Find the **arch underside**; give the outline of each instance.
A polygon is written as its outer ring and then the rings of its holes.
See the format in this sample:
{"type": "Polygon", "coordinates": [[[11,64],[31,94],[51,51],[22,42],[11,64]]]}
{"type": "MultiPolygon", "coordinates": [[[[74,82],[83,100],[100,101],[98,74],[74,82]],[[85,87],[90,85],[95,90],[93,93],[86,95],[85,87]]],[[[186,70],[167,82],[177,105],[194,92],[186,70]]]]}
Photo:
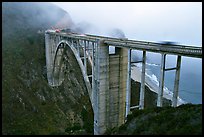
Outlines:
{"type": "Polygon", "coordinates": [[[61,41],[60,41],[55,51],[54,62],[53,60],[52,81],[52,86],[60,86],[63,82],[65,78],[64,77],[65,70],[69,69],[67,65],[66,64],[68,61],[68,50],[71,49],[80,67],[83,77],[86,87],[88,91],[91,102],[92,102],[92,98],[91,98],[92,93],[91,84],[86,73],[85,72],[85,68],[83,64],[82,59],[81,60],[80,55],[75,47],[77,46],[73,44],[75,43],[74,42],[70,42],[63,40],[61,41]]]}
{"type": "Polygon", "coordinates": [[[69,69],[69,65],[65,65],[70,61],[70,53],[73,53],[80,67],[87,90],[88,91],[94,114],[94,134],[103,134],[107,128],[115,127],[120,125],[124,122],[125,110],[126,77],[127,71],[127,53],[126,49],[118,48],[116,53],[113,55],[109,55],[109,47],[105,44],[103,40],[97,41],[91,41],[80,39],[68,38],[60,37],[56,37],[54,42],[48,40],[51,39],[49,35],[46,35],[46,48],[47,66],[47,70],[48,81],[51,86],[60,86],[63,82],[66,77],[65,70],[69,69]],[[87,76],[86,61],[88,61],[92,67],[91,71],[87,76]],[[89,81],[89,77],[93,78],[89,81]]]}

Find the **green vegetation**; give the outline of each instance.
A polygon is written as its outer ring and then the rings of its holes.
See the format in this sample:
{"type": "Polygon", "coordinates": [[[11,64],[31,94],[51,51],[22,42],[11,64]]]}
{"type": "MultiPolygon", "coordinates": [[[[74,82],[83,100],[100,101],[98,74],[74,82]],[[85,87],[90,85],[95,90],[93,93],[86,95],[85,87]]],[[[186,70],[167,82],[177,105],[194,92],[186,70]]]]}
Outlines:
{"type": "MultiPolygon", "coordinates": [[[[44,34],[39,34],[37,30],[45,30],[58,23],[58,21],[67,13],[59,8],[49,3],[45,4],[33,3],[14,2],[10,3],[2,3],[2,55],[2,122],[2,134],[7,135],[36,135],[43,134],[41,135],[58,134],[93,134],[93,130],[86,128],[84,128],[87,123],[91,126],[93,125],[93,113],[87,91],[82,77],[81,72],[75,58],[74,58],[73,54],[69,54],[69,60],[68,64],[71,71],[67,70],[65,82],[61,86],[53,88],[48,85],[46,74],[46,66],[45,51],[44,34]],[[68,131],[69,127],[75,129],[72,133],[68,131]],[[79,123],[78,127],[76,127],[75,123],[79,123]],[[51,8],[53,12],[49,12],[51,8]],[[79,112],[83,111],[83,115],[79,112]]],[[[68,25],[73,21],[66,16],[69,21],[68,25]]]]}
{"type": "Polygon", "coordinates": [[[119,127],[118,128],[110,129],[105,133],[107,134],[111,134],[116,135],[114,134],[142,135],[201,135],[202,133],[202,105],[185,104],[175,108],[166,106],[168,107],[157,108],[159,107],[154,108],[150,108],[142,110],[135,110],[129,115],[126,123],[119,127]]]}

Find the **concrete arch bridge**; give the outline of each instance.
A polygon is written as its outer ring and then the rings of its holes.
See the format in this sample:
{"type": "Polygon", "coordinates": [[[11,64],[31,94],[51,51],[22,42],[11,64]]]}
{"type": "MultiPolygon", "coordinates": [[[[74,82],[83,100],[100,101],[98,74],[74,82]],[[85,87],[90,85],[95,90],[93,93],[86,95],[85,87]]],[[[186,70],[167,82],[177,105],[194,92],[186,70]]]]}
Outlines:
{"type": "Polygon", "coordinates": [[[102,134],[107,130],[105,129],[116,127],[122,125],[125,121],[127,116],[130,112],[130,109],[135,108],[144,109],[145,89],[145,74],[146,52],[155,52],[161,54],[161,71],[159,88],[157,102],[157,106],[162,107],[162,101],[164,81],[164,71],[176,70],[174,89],[172,106],[177,107],[177,102],[180,70],[181,56],[186,56],[196,58],[202,58],[202,47],[198,47],[175,45],[157,43],[124,39],[81,34],[61,32],[56,32],[52,30],[46,30],[45,35],[46,58],[47,76],[48,82],[50,86],[60,86],[64,79],[65,62],[67,59],[65,55],[67,50],[71,50],[74,54],[81,69],[85,83],[87,88],[94,112],[94,134],[102,134]],[[141,88],[140,91],[140,101],[138,106],[131,106],[130,99],[131,91],[130,93],[131,73],[131,63],[136,63],[142,62],[141,88]],[[168,53],[177,56],[177,63],[175,68],[165,68],[165,58],[168,53]],[[143,51],[143,58],[141,61],[131,62],[131,50],[139,50],[143,51]],[[109,54],[109,46],[115,46],[115,54],[109,54]],[[87,74],[87,66],[91,66],[91,74],[87,74]]]}

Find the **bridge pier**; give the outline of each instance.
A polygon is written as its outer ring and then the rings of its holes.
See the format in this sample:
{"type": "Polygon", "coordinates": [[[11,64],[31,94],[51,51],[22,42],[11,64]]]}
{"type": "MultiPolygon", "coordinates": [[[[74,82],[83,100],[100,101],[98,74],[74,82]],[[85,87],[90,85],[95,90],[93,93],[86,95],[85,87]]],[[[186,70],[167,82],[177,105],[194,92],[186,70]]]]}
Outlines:
{"type": "Polygon", "coordinates": [[[46,58],[46,62],[47,76],[48,81],[49,85],[52,85],[52,80],[51,82],[52,77],[51,79],[52,73],[52,65],[51,67],[52,61],[51,50],[52,46],[50,46],[51,44],[51,39],[49,34],[45,34],[45,50],[46,54],[45,52],[46,58]]]}
{"type": "Polygon", "coordinates": [[[109,49],[108,45],[104,44],[102,40],[100,40],[96,48],[95,54],[97,55],[92,57],[94,58],[95,57],[93,64],[94,64],[94,73],[93,77],[94,81],[93,84],[93,93],[94,115],[94,134],[101,134],[105,133],[106,130],[110,128],[117,127],[123,124],[125,120],[125,111],[126,93],[127,71],[127,49],[117,48],[115,54],[110,54],[109,56],[109,49]]]}
{"type": "MultiPolygon", "coordinates": [[[[127,81],[127,73],[128,55],[128,49],[124,48],[118,48],[116,47],[115,49],[117,54],[119,55],[119,70],[118,77],[116,74],[115,79],[115,80],[118,79],[118,84],[115,84],[115,86],[118,85],[118,89],[119,95],[116,102],[118,102],[119,103],[114,106],[117,106],[118,104],[119,108],[120,109],[116,110],[116,114],[117,113],[119,117],[116,121],[118,121],[117,125],[115,124],[112,125],[112,127],[116,127],[122,125],[125,121],[125,109],[126,97],[127,81]]],[[[109,75],[112,77],[112,73],[111,71],[109,75]]],[[[110,88],[110,92],[112,91],[110,88]]],[[[112,67],[114,66],[109,66],[112,67]]]]}
{"type": "Polygon", "coordinates": [[[127,115],[130,114],[130,107],[131,93],[131,53],[132,49],[128,49],[128,65],[127,72],[128,70],[127,77],[127,84],[126,99],[126,112],[125,117],[127,121],[127,115]]]}
{"type": "Polygon", "coordinates": [[[54,61],[56,49],[57,45],[58,45],[59,37],[58,37],[54,35],[50,35],[46,33],[45,34],[45,45],[46,51],[45,49],[46,55],[46,61],[47,73],[47,77],[49,85],[53,86],[57,86],[58,85],[58,81],[54,78],[53,67],[54,69],[54,63],[53,63],[54,61]]]}
{"type": "Polygon", "coordinates": [[[160,76],[159,87],[158,95],[157,104],[158,107],[162,107],[163,103],[163,94],[164,80],[165,70],[165,66],[166,54],[162,53],[161,64],[160,76]]]}
{"type": "Polygon", "coordinates": [[[94,60],[93,58],[93,80],[94,78],[92,91],[93,93],[93,98],[94,116],[94,134],[102,134],[104,133],[106,129],[107,119],[107,101],[109,89],[109,53],[108,46],[107,46],[101,41],[99,41],[95,47],[95,52],[93,56],[94,60]]]}
{"type": "Polygon", "coordinates": [[[141,82],[140,97],[139,105],[139,109],[144,109],[144,101],[145,87],[145,75],[146,61],[146,51],[143,51],[143,54],[142,67],[141,82]]]}
{"type": "Polygon", "coordinates": [[[87,43],[88,42],[84,41],[84,64],[85,70],[85,74],[87,74],[87,54],[86,56],[87,43]]]}
{"type": "Polygon", "coordinates": [[[173,107],[177,107],[178,94],[179,84],[180,70],[181,60],[181,56],[178,56],[177,59],[176,73],[175,76],[174,89],[173,96],[172,105],[173,107]]]}
{"type": "Polygon", "coordinates": [[[159,88],[157,101],[157,105],[158,107],[162,107],[163,103],[162,100],[163,102],[163,93],[164,83],[164,79],[165,71],[176,70],[174,85],[174,88],[172,102],[172,106],[175,107],[177,106],[178,96],[179,83],[180,71],[181,60],[181,56],[178,55],[177,58],[177,66],[173,68],[165,68],[165,66],[166,54],[162,54],[161,65],[160,79],[159,84],[159,88]]]}

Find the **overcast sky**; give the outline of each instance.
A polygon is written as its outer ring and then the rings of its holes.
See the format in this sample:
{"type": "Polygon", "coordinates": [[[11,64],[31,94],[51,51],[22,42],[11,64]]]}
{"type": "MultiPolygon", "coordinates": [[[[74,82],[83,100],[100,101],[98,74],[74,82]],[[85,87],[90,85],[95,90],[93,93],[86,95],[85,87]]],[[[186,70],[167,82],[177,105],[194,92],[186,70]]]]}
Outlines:
{"type": "Polygon", "coordinates": [[[169,2],[171,3],[163,2],[126,2],[128,3],[122,2],[107,2],[109,3],[103,2],[52,2],[59,6],[68,12],[75,23],[88,22],[97,28],[100,33],[106,35],[109,29],[117,28],[121,29],[125,34],[127,38],[132,39],[140,40],[159,41],[169,40],[185,44],[191,45],[202,46],[202,2],[169,2]]]}

